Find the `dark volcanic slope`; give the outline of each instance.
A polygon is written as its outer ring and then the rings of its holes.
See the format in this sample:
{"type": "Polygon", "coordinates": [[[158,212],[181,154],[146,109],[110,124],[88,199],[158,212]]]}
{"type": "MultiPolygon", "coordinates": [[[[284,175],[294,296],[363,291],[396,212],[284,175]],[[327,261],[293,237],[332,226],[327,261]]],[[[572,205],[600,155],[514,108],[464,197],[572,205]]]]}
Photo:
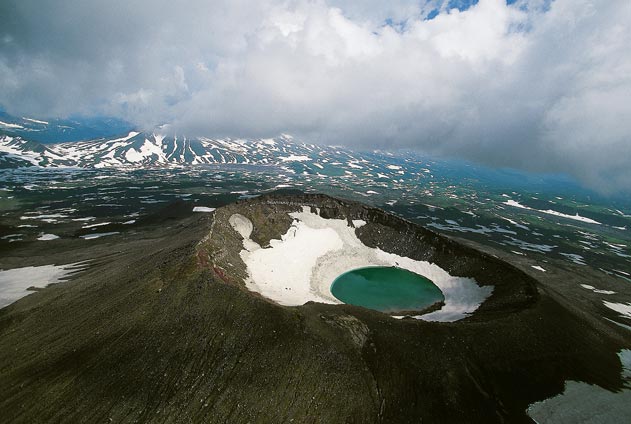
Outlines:
{"type": "Polygon", "coordinates": [[[485,254],[443,238],[383,212],[321,196],[265,197],[217,209],[216,213],[174,218],[167,215],[149,222],[142,231],[92,242],[59,240],[15,251],[0,260],[0,268],[94,259],[88,269],[69,281],[33,294],[0,311],[0,416],[4,422],[296,422],[530,422],[524,411],[528,404],[561,391],[566,379],[585,381],[613,390],[620,388],[620,364],[616,353],[625,343],[620,329],[602,324],[589,310],[564,306],[564,299],[519,270],[485,254]],[[235,210],[253,220],[256,228],[253,237],[263,245],[286,230],[290,222],[285,212],[300,208],[303,203],[319,207],[324,217],[362,218],[370,223],[357,231],[363,242],[400,254],[435,261],[453,274],[473,276],[482,284],[495,284],[494,295],[471,317],[457,323],[430,323],[413,320],[395,320],[381,313],[350,306],[310,304],[300,307],[281,307],[247,291],[242,285],[244,271],[237,254],[241,247],[237,234],[227,226],[227,219],[235,210]]]}

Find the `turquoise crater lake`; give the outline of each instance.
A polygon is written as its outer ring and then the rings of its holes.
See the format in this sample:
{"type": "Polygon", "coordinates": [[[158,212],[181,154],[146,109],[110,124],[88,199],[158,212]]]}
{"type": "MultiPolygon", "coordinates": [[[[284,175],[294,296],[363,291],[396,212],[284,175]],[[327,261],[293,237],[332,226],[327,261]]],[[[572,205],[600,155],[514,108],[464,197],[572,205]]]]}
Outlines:
{"type": "Polygon", "coordinates": [[[394,267],[380,267],[375,266],[356,269],[346,272],[335,279],[331,286],[331,292],[335,298],[347,304],[355,305],[388,313],[422,311],[440,302],[444,302],[444,296],[440,289],[430,280],[420,275],[407,270],[394,267]]]}

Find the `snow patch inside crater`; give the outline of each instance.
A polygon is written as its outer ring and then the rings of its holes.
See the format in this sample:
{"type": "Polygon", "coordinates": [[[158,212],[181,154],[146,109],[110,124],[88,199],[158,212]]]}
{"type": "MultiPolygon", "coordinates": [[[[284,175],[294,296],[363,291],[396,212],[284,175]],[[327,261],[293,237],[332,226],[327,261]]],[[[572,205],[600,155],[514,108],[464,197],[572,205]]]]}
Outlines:
{"type": "MultiPolygon", "coordinates": [[[[302,305],[308,301],[335,304],[342,303],[332,295],[330,289],[332,282],[340,275],[354,269],[370,266],[396,266],[429,278],[445,295],[445,304],[441,309],[415,318],[431,321],[454,321],[464,318],[476,310],[482,302],[490,296],[493,289],[489,286],[480,287],[473,279],[453,276],[437,265],[424,261],[418,261],[365,246],[355,234],[355,228],[351,227],[345,219],[325,219],[316,214],[310,212],[310,208],[304,206],[303,211],[289,214],[294,220],[286,234],[282,235],[280,240],[271,240],[269,247],[263,248],[250,238],[253,228],[252,222],[243,215],[235,214],[229,218],[229,223],[243,238],[244,249],[239,254],[247,267],[248,277],[246,287],[282,305],[293,306],[302,305]]],[[[363,226],[365,222],[357,220],[353,222],[355,227],[363,226]]]]}

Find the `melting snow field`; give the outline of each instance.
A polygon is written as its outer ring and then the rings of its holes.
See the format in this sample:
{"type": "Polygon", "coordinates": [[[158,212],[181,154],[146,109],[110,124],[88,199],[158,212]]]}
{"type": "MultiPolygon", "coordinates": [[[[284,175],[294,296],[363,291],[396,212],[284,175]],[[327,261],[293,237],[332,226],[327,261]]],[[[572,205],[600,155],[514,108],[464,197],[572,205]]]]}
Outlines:
{"type": "Polygon", "coordinates": [[[627,304],[604,301],[603,300],[604,305],[609,308],[619,313],[621,317],[630,318],[631,318],[631,303],[627,303],[627,304]]]}
{"type": "Polygon", "coordinates": [[[615,291],[598,289],[593,286],[584,284],[580,284],[581,287],[587,290],[590,290],[595,293],[600,294],[604,294],[608,295],[615,294],[617,293],[615,291]]]}
{"type": "Polygon", "coordinates": [[[475,311],[483,301],[491,295],[492,287],[481,287],[472,279],[452,276],[437,265],[400,256],[365,246],[355,235],[355,228],[366,223],[359,220],[353,221],[353,228],[344,219],[325,219],[310,212],[308,207],[301,212],[291,213],[294,223],[280,240],[271,240],[269,248],[263,248],[250,238],[253,226],[249,219],[239,214],[232,215],[228,221],[243,238],[244,247],[240,255],[247,267],[249,275],[247,287],[282,305],[297,306],[310,301],[335,304],[340,302],[330,292],[331,283],[340,275],[354,269],[370,266],[394,266],[414,272],[428,278],[441,289],[445,297],[445,305],[440,310],[414,318],[432,321],[456,321],[475,311]]]}
{"type": "Polygon", "coordinates": [[[624,389],[615,393],[583,382],[571,381],[566,382],[564,392],[558,396],[530,405],[527,411],[528,415],[540,424],[549,423],[560,424],[569,423],[620,423],[620,417],[631,416],[631,350],[623,350],[618,353],[622,367],[622,378],[624,382],[624,389]]]}
{"type": "Polygon", "coordinates": [[[107,236],[113,235],[120,234],[119,232],[108,232],[104,233],[94,233],[80,236],[80,238],[84,239],[85,240],[91,240],[96,239],[107,236]]]}
{"type": "Polygon", "coordinates": [[[212,212],[216,209],[215,208],[200,206],[196,206],[193,208],[193,212],[197,212],[208,213],[212,212]]]}
{"type": "Polygon", "coordinates": [[[82,263],[74,263],[60,266],[53,265],[49,265],[33,267],[26,267],[7,270],[0,270],[0,308],[3,308],[23,297],[33,292],[26,289],[30,287],[44,288],[48,285],[64,281],[71,274],[83,268],[82,263]]]}
{"type": "Polygon", "coordinates": [[[579,215],[578,212],[574,215],[570,215],[559,212],[551,209],[545,210],[534,209],[523,205],[516,201],[512,200],[508,200],[502,203],[506,205],[518,208],[529,210],[546,214],[574,220],[579,221],[586,223],[592,224],[596,224],[600,225],[601,223],[592,219],[584,217],[579,215]]]}

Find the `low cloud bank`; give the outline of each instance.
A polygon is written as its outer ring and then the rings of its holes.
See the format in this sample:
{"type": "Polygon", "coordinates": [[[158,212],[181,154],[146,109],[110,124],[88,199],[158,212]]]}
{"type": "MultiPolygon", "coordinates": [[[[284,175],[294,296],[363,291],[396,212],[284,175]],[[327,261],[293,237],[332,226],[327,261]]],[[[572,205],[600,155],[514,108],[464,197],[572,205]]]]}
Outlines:
{"type": "Polygon", "coordinates": [[[571,174],[588,186],[604,192],[631,190],[631,54],[628,46],[631,35],[631,2],[596,0],[516,1],[508,6],[504,0],[482,0],[467,8],[450,10],[447,1],[354,2],[350,1],[264,0],[252,3],[241,0],[189,1],[184,5],[166,1],[135,1],[83,2],[76,0],[6,0],[0,7],[5,24],[0,30],[0,103],[9,113],[40,117],[79,114],[105,114],[124,118],[147,130],[167,122],[176,131],[193,135],[260,137],[287,132],[312,142],[370,148],[416,148],[436,154],[457,156],[491,165],[571,174]]]}

